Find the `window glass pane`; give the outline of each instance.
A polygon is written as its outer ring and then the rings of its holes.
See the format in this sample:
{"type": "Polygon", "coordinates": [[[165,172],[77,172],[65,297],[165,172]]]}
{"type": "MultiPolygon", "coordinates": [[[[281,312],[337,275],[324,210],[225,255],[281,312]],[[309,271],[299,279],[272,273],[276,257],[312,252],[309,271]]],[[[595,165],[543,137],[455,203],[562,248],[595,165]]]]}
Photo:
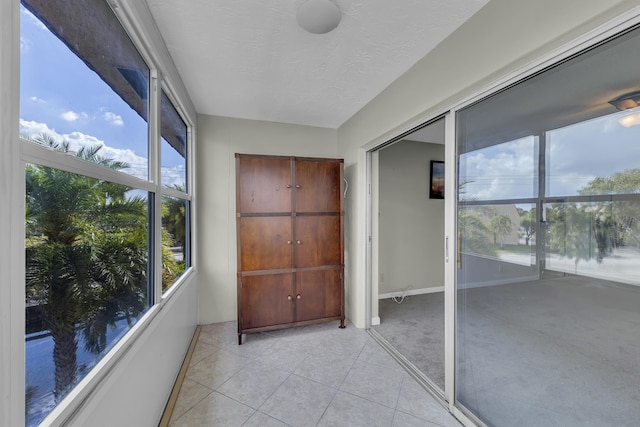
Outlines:
{"type": "Polygon", "coordinates": [[[186,183],[187,127],[175,108],[164,92],[162,90],[161,105],[161,130],[162,140],[161,157],[162,161],[161,174],[161,182],[163,186],[178,189],[183,192],[187,191],[186,183]]]}
{"type": "Polygon", "coordinates": [[[594,195],[611,194],[640,193],[640,171],[638,159],[640,155],[640,126],[626,127],[619,122],[632,115],[640,113],[617,112],[599,118],[547,132],[548,147],[547,195],[552,196],[594,195]]]}
{"type": "Polygon", "coordinates": [[[620,201],[571,203],[550,203],[545,205],[546,226],[546,269],[604,279],[614,279],[619,282],[640,285],[640,222],[640,196],[620,201]]]}
{"type": "Polygon", "coordinates": [[[511,141],[505,142],[480,148],[461,154],[459,158],[460,182],[459,190],[461,200],[495,200],[534,197],[537,193],[537,176],[535,170],[537,163],[537,144],[534,137],[530,136],[511,141]]]}
{"type": "MultiPolygon", "coordinates": [[[[46,167],[31,164],[26,167],[26,425],[37,425],[101,359],[149,307],[148,281],[149,261],[149,214],[147,193],[121,185],[46,167]]],[[[117,164],[106,165],[117,168],[117,164]]]]}
{"type": "Polygon", "coordinates": [[[162,196],[162,215],[163,265],[162,287],[163,291],[170,287],[183,273],[186,267],[190,265],[190,251],[188,229],[188,209],[189,205],[188,201],[172,197],[162,196]]]}
{"type": "Polygon", "coordinates": [[[149,70],[106,2],[102,0],[80,2],[68,0],[59,1],[23,0],[21,4],[21,49],[20,132],[25,139],[47,136],[56,141],[68,141],[71,151],[77,151],[87,146],[103,146],[100,155],[129,164],[121,171],[148,180],[148,102],[149,70]]]}
{"type": "Polygon", "coordinates": [[[458,213],[458,225],[464,239],[461,240],[463,254],[495,259],[526,266],[535,265],[536,252],[535,248],[536,234],[536,210],[534,204],[474,204],[466,206],[461,206],[458,213]]]}

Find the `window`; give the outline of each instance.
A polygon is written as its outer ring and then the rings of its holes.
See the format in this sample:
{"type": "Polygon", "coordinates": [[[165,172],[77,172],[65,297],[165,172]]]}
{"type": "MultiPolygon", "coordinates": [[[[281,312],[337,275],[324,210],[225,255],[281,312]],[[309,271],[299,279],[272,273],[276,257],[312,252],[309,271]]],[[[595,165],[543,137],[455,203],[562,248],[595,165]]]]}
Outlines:
{"type": "Polygon", "coordinates": [[[184,272],[187,266],[190,266],[190,249],[188,232],[189,204],[187,200],[183,200],[179,198],[167,196],[162,196],[162,227],[163,255],[162,264],[163,268],[162,287],[163,292],[169,288],[184,272]]]}
{"type": "Polygon", "coordinates": [[[162,202],[162,232],[163,246],[168,247],[169,251],[163,253],[163,268],[162,289],[164,293],[182,274],[190,264],[190,241],[188,233],[189,227],[188,223],[190,203],[187,197],[187,152],[188,128],[164,90],[161,93],[161,163],[162,202]]]}
{"type": "Polygon", "coordinates": [[[163,89],[157,96],[150,88],[161,84],[149,67],[105,0],[40,2],[35,0],[22,0],[21,5],[21,47],[20,130],[26,164],[25,224],[25,284],[26,426],[39,424],[128,332],[153,305],[161,301],[160,289],[167,289],[186,273],[190,264],[190,214],[191,196],[188,191],[189,126],[163,89]],[[149,126],[160,126],[161,138],[150,137],[149,126]],[[156,165],[149,163],[153,158],[162,159],[156,165]],[[159,123],[150,123],[151,117],[158,117],[159,123]]]}
{"type": "MultiPolygon", "coordinates": [[[[29,164],[26,169],[26,399],[27,425],[37,424],[88,372],[149,307],[148,275],[149,267],[148,228],[149,220],[148,197],[145,192],[135,191],[122,185],[43,166],[29,164]]],[[[100,156],[98,151],[87,160],[92,161],[100,156]]]]}
{"type": "Polygon", "coordinates": [[[186,192],[186,174],[187,144],[188,134],[186,125],[164,91],[162,91],[161,100],[161,137],[162,143],[161,156],[162,160],[161,179],[163,186],[176,189],[182,192],[186,192]]]}
{"type": "Polygon", "coordinates": [[[57,1],[54,5],[41,6],[36,10],[30,8],[31,1],[23,1],[21,9],[21,63],[20,130],[22,136],[27,139],[45,135],[69,144],[69,151],[77,151],[84,147],[102,147],[99,156],[121,161],[127,164],[121,171],[144,180],[148,180],[148,113],[149,69],[105,2],[100,0],[89,2],[92,7],[83,7],[70,1],[57,1]]]}

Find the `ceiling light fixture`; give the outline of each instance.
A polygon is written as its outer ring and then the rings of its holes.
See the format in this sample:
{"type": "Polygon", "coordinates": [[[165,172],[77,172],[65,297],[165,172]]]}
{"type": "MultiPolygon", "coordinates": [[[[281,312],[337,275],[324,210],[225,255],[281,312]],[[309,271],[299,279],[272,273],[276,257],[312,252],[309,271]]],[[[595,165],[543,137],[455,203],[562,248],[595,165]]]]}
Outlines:
{"type": "Polygon", "coordinates": [[[629,127],[633,126],[640,125],[640,108],[637,108],[632,110],[634,111],[624,115],[618,119],[618,121],[621,125],[625,127],[629,127]]]}
{"type": "Polygon", "coordinates": [[[618,121],[622,126],[627,127],[638,125],[640,125],[640,101],[640,91],[636,91],[630,93],[624,94],[613,99],[609,103],[619,110],[622,111],[633,110],[628,112],[630,114],[625,114],[618,119],[618,121]]]}
{"type": "Polygon", "coordinates": [[[330,32],[338,26],[341,20],[341,12],[337,5],[332,0],[307,0],[298,7],[297,14],[297,21],[299,26],[310,33],[315,34],[324,34],[330,32]]]}

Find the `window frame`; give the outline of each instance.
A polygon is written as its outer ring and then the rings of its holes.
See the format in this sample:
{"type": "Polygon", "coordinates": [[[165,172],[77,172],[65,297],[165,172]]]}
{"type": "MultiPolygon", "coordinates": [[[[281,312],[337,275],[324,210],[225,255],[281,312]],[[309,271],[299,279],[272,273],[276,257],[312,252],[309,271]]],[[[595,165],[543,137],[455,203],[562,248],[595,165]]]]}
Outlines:
{"type": "MultiPolygon", "coordinates": [[[[1,145],[3,155],[13,167],[9,168],[10,177],[7,181],[21,184],[11,188],[11,247],[24,247],[25,169],[27,164],[39,165],[128,186],[148,192],[154,201],[153,216],[149,215],[149,223],[152,228],[154,245],[149,248],[149,256],[153,256],[153,299],[149,299],[149,307],[134,324],[56,406],[41,422],[46,425],[60,425],[70,420],[137,341],[158,315],[196,271],[195,218],[195,111],[167,50],[160,40],[147,33],[153,18],[140,12],[140,6],[105,1],[149,68],[148,142],[148,181],[124,173],[94,164],[24,139],[19,136],[19,79],[20,1],[2,2],[0,20],[3,25],[3,39],[1,55],[12,54],[13,74],[0,76],[3,87],[15,88],[12,98],[12,115],[0,117],[3,124],[10,123],[12,144],[1,145]],[[162,252],[161,237],[162,228],[161,207],[163,194],[188,201],[190,207],[187,222],[188,232],[191,248],[190,264],[176,281],[162,294],[162,252]],[[186,193],[162,187],[161,181],[160,88],[164,91],[187,127],[186,193]],[[11,49],[5,49],[5,40],[12,40],[11,49]],[[4,28],[11,32],[11,37],[4,38],[4,28]],[[5,14],[5,8],[12,12],[5,14]]],[[[10,298],[2,298],[2,313],[10,313],[11,356],[5,364],[4,349],[0,352],[2,370],[9,369],[12,384],[4,395],[11,395],[11,399],[0,399],[0,424],[25,425],[25,369],[24,364],[25,302],[25,255],[22,251],[11,251],[10,261],[14,267],[10,271],[13,285],[9,291],[10,298]],[[4,310],[4,301],[8,301],[10,310],[4,310]]],[[[4,380],[0,390],[5,391],[4,380]]]]}

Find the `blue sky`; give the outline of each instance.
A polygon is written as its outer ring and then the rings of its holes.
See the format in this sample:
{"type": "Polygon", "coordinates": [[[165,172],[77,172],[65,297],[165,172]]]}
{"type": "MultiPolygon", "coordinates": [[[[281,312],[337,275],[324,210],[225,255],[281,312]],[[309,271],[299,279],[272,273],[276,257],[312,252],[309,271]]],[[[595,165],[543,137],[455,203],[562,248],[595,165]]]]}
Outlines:
{"type": "MultiPolygon", "coordinates": [[[[640,126],[625,128],[618,122],[619,118],[629,113],[620,112],[546,132],[547,142],[547,196],[575,196],[596,177],[608,177],[616,173],[640,167],[640,126]]],[[[465,199],[482,200],[490,200],[537,197],[537,150],[534,138],[531,136],[509,142],[484,148],[463,154],[460,159],[460,182],[470,181],[465,185],[465,199]]]]}
{"type": "MultiPolygon", "coordinates": [[[[76,56],[33,15],[21,5],[21,76],[20,99],[20,131],[23,136],[31,137],[46,133],[58,139],[70,141],[73,150],[85,145],[102,145],[101,154],[131,164],[125,172],[147,180],[147,123],[116,94],[95,72],[91,70],[76,56]]],[[[167,185],[184,183],[185,171],[185,161],[174,149],[167,149],[168,144],[163,144],[162,161],[163,183],[167,185]]]]}

